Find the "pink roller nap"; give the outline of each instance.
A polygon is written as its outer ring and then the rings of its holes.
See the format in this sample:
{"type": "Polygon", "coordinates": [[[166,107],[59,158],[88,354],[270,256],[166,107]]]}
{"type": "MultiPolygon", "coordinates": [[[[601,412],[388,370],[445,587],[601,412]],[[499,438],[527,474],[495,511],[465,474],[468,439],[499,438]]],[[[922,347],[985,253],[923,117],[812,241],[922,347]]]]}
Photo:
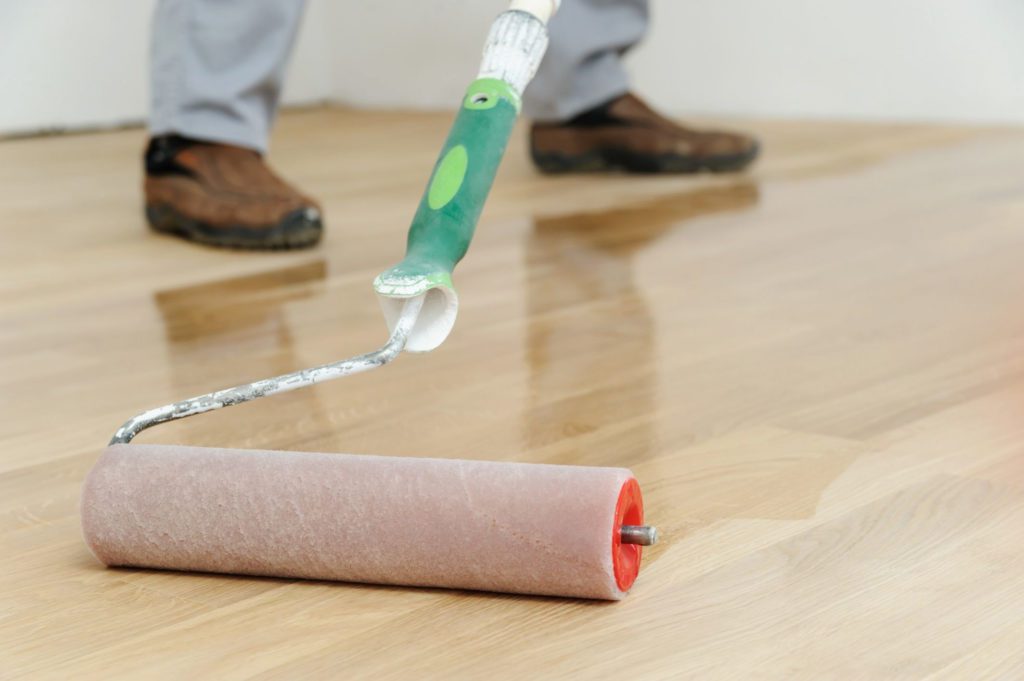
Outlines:
{"type": "Polygon", "coordinates": [[[642,502],[638,483],[627,469],[570,466],[129,444],[108,447],[85,481],[82,502],[82,524],[87,543],[100,562],[110,565],[468,589],[617,600],[623,597],[637,576],[642,547],[620,542],[620,527],[643,524],[642,502]]]}

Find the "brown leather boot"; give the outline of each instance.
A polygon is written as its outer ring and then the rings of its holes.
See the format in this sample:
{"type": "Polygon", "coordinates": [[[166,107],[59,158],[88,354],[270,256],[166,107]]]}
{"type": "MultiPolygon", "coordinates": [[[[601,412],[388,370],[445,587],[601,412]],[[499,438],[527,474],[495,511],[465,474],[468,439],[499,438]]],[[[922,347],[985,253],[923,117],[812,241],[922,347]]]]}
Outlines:
{"type": "Polygon", "coordinates": [[[269,168],[260,154],[254,151],[229,145],[201,142],[175,135],[152,138],[145,153],[145,211],[150,226],[155,230],[213,246],[255,249],[284,249],[310,247],[320,240],[323,229],[319,205],[287,184],[269,168]]]}
{"type": "Polygon", "coordinates": [[[531,128],[530,143],[532,158],[539,169],[548,173],[618,170],[641,173],[692,173],[701,171],[726,172],[742,170],[758,156],[759,146],[756,140],[746,135],[719,131],[699,131],[682,126],[658,114],[635,95],[627,93],[563,123],[534,123],[531,128]]]}

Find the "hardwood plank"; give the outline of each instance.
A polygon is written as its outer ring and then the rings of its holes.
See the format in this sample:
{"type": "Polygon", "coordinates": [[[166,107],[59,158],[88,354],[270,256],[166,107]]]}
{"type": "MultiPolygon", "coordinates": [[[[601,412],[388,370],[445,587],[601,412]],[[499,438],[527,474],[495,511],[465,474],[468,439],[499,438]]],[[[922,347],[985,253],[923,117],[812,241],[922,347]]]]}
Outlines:
{"type": "Polygon", "coordinates": [[[462,305],[454,334],[438,351],[343,381],[160,427],[139,441],[624,466],[634,469],[664,540],[648,551],[635,591],[618,604],[417,589],[103,569],[81,542],[77,510],[80,483],[114,428],[139,410],[199,393],[376,348],[386,334],[369,282],[401,255],[406,228],[448,125],[449,115],[318,108],[284,114],[270,156],[282,174],[324,201],[329,236],[314,252],[254,254],[203,248],[147,233],[140,208],[142,130],[0,141],[0,679],[217,678],[604,678],[627,671],[635,679],[930,679],[1019,678],[1024,630],[1024,355],[1024,189],[1024,133],[1021,129],[828,122],[746,122],[765,141],[766,157],[750,174],[694,177],[539,176],[529,166],[519,128],[471,249],[456,274],[462,305]]]}

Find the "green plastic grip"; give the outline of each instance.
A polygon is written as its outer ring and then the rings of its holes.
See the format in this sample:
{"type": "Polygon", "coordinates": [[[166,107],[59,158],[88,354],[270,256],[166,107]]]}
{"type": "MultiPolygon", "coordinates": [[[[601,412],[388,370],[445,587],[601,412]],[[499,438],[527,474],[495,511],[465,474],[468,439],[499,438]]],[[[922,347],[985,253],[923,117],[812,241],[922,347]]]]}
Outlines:
{"type": "Polygon", "coordinates": [[[396,319],[386,299],[400,300],[426,294],[437,288],[442,295],[429,297],[407,348],[414,351],[430,350],[444,340],[454,322],[457,300],[451,278],[453,269],[466,253],[505,150],[520,108],[519,96],[502,80],[486,78],[476,80],[470,85],[434,168],[409,230],[405,257],[400,263],[380,274],[374,282],[375,290],[381,298],[390,325],[396,319]]]}
{"type": "Polygon", "coordinates": [[[494,79],[482,79],[473,82],[468,90],[437,161],[408,233],[406,256],[402,262],[381,274],[375,282],[375,289],[383,295],[410,296],[425,292],[433,284],[450,285],[451,271],[466,253],[501,160],[518,113],[518,98],[505,82],[494,79]]]}

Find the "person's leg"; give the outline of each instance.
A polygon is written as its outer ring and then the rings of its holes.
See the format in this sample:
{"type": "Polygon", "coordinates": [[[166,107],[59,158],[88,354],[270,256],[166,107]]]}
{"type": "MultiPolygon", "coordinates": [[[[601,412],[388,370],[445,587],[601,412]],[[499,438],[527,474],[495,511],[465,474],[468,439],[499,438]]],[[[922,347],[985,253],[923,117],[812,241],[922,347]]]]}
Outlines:
{"type": "Polygon", "coordinates": [[[536,121],[558,122],[566,120],[629,91],[629,80],[620,57],[644,37],[648,24],[648,0],[563,0],[561,7],[549,23],[549,47],[537,74],[525,92],[524,113],[536,121]]]}
{"type": "Polygon", "coordinates": [[[256,248],[293,248],[313,245],[322,237],[322,218],[317,203],[286,183],[269,168],[263,156],[278,102],[285,69],[301,19],[304,0],[159,0],[153,21],[152,38],[150,142],[145,153],[146,218],[154,230],[217,246],[256,248]]]}
{"type": "Polygon", "coordinates": [[[535,79],[525,93],[525,112],[534,119],[530,136],[530,153],[536,165],[545,172],[620,170],[635,172],[695,172],[703,170],[722,172],[743,169],[758,156],[758,143],[747,135],[717,131],[702,131],[684,127],[656,112],[630,91],[629,79],[621,61],[624,54],[642,39],[648,24],[648,0],[563,0],[561,8],[549,24],[549,49],[535,79]]]}
{"type": "Polygon", "coordinates": [[[171,133],[265,151],[270,128],[275,115],[286,66],[301,20],[305,0],[160,0],[155,11],[152,27],[150,132],[155,136],[171,133]]]}

